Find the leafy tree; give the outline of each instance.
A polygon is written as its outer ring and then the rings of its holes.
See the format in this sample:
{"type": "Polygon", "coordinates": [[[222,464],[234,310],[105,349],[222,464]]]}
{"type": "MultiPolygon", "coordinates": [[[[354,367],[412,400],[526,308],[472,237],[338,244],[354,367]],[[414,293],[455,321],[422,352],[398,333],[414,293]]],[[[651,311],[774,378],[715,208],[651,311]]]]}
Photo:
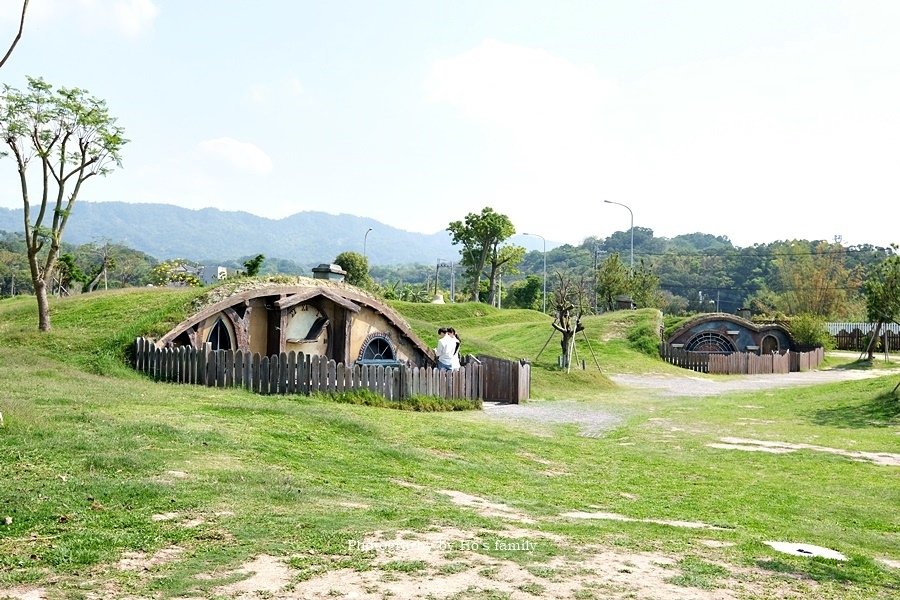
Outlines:
{"type": "Polygon", "coordinates": [[[598,270],[596,280],[596,291],[600,296],[604,310],[614,310],[616,306],[615,301],[617,296],[622,295],[627,293],[629,280],[628,270],[625,264],[621,261],[619,253],[614,253],[606,258],[601,264],[598,270]]]}
{"type": "Polygon", "coordinates": [[[543,279],[535,275],[528,275],[525,280],[514,283],[509,288],[505,302],[506,304],[517,307],[535,310],[539,310],[541,306],[541,302],[543,279]]]}
{"type": "Polygon", "coordinates": [[[109,277],[111,286],[114,281],[116,287],[123,287],[144,285],[149,282],[149,274],[152,268],[156,264],[156,260],[144,253],[118,245],[115,249],[115,263],[110,266],[109,277]]]}
{"type": "Polygon", "coordinates": [[[628,282],[628,289],[633,300],[637,307],[641,308],[650,307],[660,308],[663,304],[663,300],[659,288],[660,278],[645,263],[644,259],[642,258],[637,269],[630,276],[628,282]]]}
{"type": "Polygon", "coordinates": [[[499,268],[513,257],[499,249],[499,244],[515,234],[515,229],[508,216],[495,212],[491,207],[484,207],[480,213],[469,213],[463,221],[452,221],[446,230],[451,233],[453,245],[463,245],[461,263],[466,269],[466,273],[471,279],[471,289],[474,301],[478,302],[481,279],[484,275],[485,266],[490,262],[491,270],[489,276],[489,304],[495,301],[496,278],[499,273],[499,268]]]}
{"type": "MultiPolygon", "coordinates": [[[[873,335],[877,340],[882,324],[890,322],[900,323],[900,255],[893,255],[882,261],[872,272],[864,283],[864,292],[866,299],[867,315],[870,321],[878,324],[873,335]]],[[[874,343],[870,343],[868,350],[869,359],[874,358],[874,343]]]]}
{"type": "Polygon", "coordinates": [[[809,242],[795,240],[782,245],[774,262],[779,274],[784,292],[782,296],[782,309],[789,314],[813,314],[825,317],[842,315],[846,308],[847,288],[855,283],[851,273],[844,267],[843,258],[846,252],[841,245],[822,241],[809,242]]]}
{"type": "Polygon", "coordinates": [[[170,285],[181,286],[201,287],[202,283],[198,276],[200,266],[185,259],[171,259],[173,260],[164,261],[155,266],[150,272],[149,279],[153,285],[164,286],[170,285]]]}
{"type": "Polygon", "coordinates": [[[864,283],[864,291],[866,298],[867,315],[871,322],[900,322],[900,255],[894,255],[885,259],[874,269],[864,283]]]}
{"type": "Polygon", "coordinates": [[[259,254],[254,257],[244,262],[243,265],[245,269],[245,273],[247,276],[254,277],[258,275],[265,258],[264,254],[259,254]]]}
{"type": "Polygon", "coordinates": [[[72,284],[78,282],[82,283],[88,280],[87,276],[76,263],[75,256],[70,253],[65,253],[60,256],[58,272],[58,293],[60,297],[64,295],[69,295],[72,284]]]}
{"type": "Polygon", "coordinates": [[[116,267],[116,250],[114,246],[108,242],[102,245],[94,244],[89,244],[79,247],[79,251],[86,259],[85,269],[86,275],[83,281],[82,293],[94,292],[102,279],[105,283],[105,288],[108,288],[109,271],[116,267]]]}
{"type": "Polygon", "coordinates": [[[668,315],[683,315],[687,313],[688,307],[688,302],[686,298],[674,294],[667,290],[661,290],[660,294],[662,311],[668,315]]]}
{"type": "Polygon", "coordinates": [[[21,14],[18,31],[7,51],[0,60],[0,69],[5,64],[20,40],[24,29],[24,22],[29,0],[23,0],[23,4],[21,14]]]}
{"type": "Polygon", "coordinates": [[[372,288],[374,283],[369,273],[368,261],[366,257],[359,253],[351,251],[346,251],[341,253],[335,258],[334,263],[338,265],[347,272],[346,281],[352,285],[366,289],[372,288]]]}
{"type": "Polygon", "coordinates": [[[32,293],[28,272],[24,239],[21,233],[0,232],[0,296],[7,295],[11,296],[21,293],[32,293]]]}
{"type": "Polygon", "coordinates": [[[47,289],[53,277],[59,256],[61,240],[82,185],[94,175],[106,175],[116,166],[121,166],[120,150],[127,142],[121,129],[110,115],[104,101],[91,96],[83,89],[62,87],[56,90],[42,79],[28,78],[28,89],[24,92],[6,85],[0,95],[0,137],[9,149],[2,156],[12,155],[18,171],[24,210],[24,229],[30,273],[38,304],[39,330],[50,331],[51,323],[47,289]],[[33,159],[37,159],[40,172],[39,201],[37,215],[33,217],[27,169],[33,159]]]}
{"type": "Polygon", "coordinates": [[[148,278],[150,271],[157,263],[156,259],[144,253],[120,244],[106,242],[102,244],[92,243],[79,246],[74,250],[80,266],[91,278],[81,291],[90,292],[97,288],[102,280],[104,288],[116,288],[148,284],[148,278]]]}
{"type": "Polygon", "coordinates": [[[498,290],[493,287],[493,282],[498,281],[501,273],[518,274],[518,266],[525,254],[525,248],[520,246],[506,245],[498,248],[496,247],[491,251],[490,260],[489,282],[490,288],[488,303],[492,304],[496,302],[498,295],[498,290]]]}
{"type": "Polygon", "coordinates": [[[834,346],[834,341],[831,335],[827,332],[825,318],[821,316],[805,313],[793,317],[789,319],[788,327],[795,341],[802,346],[822,347],[826,349],[832,349],[834,346]]]}

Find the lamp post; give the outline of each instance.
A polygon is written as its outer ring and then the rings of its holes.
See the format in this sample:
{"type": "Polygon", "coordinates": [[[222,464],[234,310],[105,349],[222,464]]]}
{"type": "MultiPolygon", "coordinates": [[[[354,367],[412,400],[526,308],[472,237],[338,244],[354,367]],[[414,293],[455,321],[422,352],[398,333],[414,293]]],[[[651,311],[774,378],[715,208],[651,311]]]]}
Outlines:
{"type": "Polygon", "coordinates": [[[368,228],[364,236],[364,245],[363,250],[364,250],[363,254],[367,261],[367,237],[370,232],[374,229],[370,227],[371,228],[368,228]]]}
{"type": "Polygon", "coordinates": [[[547,280],[546,261],[546,239],[542,236],[538,234],[526,233],[522,234],[526,236],[531,236],[540,237],[543,242],[543,281],[542,304],[542,311],[546,313],[547,280]]]}
{"type": "Polygon", "coordinates": [[[630,207],[624,204],[607,200],[604,200],[605,203],[613,204],[621,206],[625,208],[629,211],[631,218],[631,224],[630,228],[631,236],[631,244],[630,265],[631,271],[633,275],[634,269],[634,224],[633,213],[630,207]]]}

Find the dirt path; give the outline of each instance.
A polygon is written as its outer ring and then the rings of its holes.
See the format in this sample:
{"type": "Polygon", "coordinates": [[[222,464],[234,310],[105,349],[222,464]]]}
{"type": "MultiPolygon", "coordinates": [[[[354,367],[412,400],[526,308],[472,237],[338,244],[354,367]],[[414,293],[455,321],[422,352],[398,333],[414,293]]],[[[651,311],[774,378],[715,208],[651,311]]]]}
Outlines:
{"type": "MultiPolygon", "coordinates": [[[[609,376],[615,383],[624,387],[652,390],[664,396],[688,396],[697,397],[714,396],[732,392],[757,391],[866,379],[885,375],[885,371],[840,369],[783,374],[742,376],[726,380],[715,380],[692,376],[680,376],[649,374],[631,375],[622,374],[609,376]]],[[[605,406],[589,402],[563,401],[537,401],[518,405],[494,403],[484,403],[484,414],[488,417],[513,422],[528,422],[536,424],[572,424],[580,427],[580,435],[587,437],[597,437],[621,421],[621,417],[612,412],[605,406]]]]}
{"type": "Polygon", "coordinates": [[[726,380],[712,380],[699,377],[676,377],[664,375],[611,375],[610,378],[617,384],[622,386],[657,390],[667,396],[714,396],[732,392],[755,391],[858,380],[883,376],[889,373],[875,370],[834,369],[819,371],[811,371],[783,374],[742,376],[726,380]]]}

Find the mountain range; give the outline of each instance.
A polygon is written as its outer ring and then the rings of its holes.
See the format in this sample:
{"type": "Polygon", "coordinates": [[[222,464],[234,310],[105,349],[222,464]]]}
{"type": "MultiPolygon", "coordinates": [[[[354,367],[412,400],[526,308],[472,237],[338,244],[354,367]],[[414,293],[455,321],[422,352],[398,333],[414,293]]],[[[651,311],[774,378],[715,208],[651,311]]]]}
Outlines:
{"type": "MultiPolygon", "coordinates": [[[[64,241],[74,244],[97,242],[119,243],[146,253],[158,259],[183,258],[203,262],[232,260],[259,254],[272,258],[280,258],[311,266],[331,262],[340,253],[346,251],[364,252],[373,266],[418,263],[430,264],[438,260],[458,260],[459,246],[454,247],[447,231],[428,234],[405,231],[372,219],[346,214],[335,215],[323,212],[305,211],[280,219],[270,219],[244,212],[223,211],[213,208],[193,210],[166,204],[148,204],[117,202],[79,202],[75,207],[64,234],[64,241]]],[[[0,208],[0,231],[22,232],[22,210],[0,208]]],[[[533,239],[516,235],[511,242],[533,250],[537,248],[533,239]]]]}

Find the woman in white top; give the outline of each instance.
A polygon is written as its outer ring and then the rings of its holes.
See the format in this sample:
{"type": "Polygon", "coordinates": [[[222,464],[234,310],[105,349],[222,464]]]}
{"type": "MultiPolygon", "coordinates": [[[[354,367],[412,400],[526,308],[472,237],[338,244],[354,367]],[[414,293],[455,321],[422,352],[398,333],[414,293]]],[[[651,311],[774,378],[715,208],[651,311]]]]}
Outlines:
{"type": "Polygon", "coordinates": [[[461,369],[459,350],[461,343],[459,336],[455,330],[456,329],[452,328],[448,328],[448,337],[452,336],[455,340],[455,345],[452,357],[451,364],[451,371],[455,371],[461,369]]]}
{"type": "Polygon", "coordinates": [[[437,362],[437,368],[440,370],[452,370],[453,364],[453,357],[456,346],[456,341],[454,337],[450,335],[448,328],[443,328],[438,329],[439,338],[437,347],[435,351],[437,362]]]}

